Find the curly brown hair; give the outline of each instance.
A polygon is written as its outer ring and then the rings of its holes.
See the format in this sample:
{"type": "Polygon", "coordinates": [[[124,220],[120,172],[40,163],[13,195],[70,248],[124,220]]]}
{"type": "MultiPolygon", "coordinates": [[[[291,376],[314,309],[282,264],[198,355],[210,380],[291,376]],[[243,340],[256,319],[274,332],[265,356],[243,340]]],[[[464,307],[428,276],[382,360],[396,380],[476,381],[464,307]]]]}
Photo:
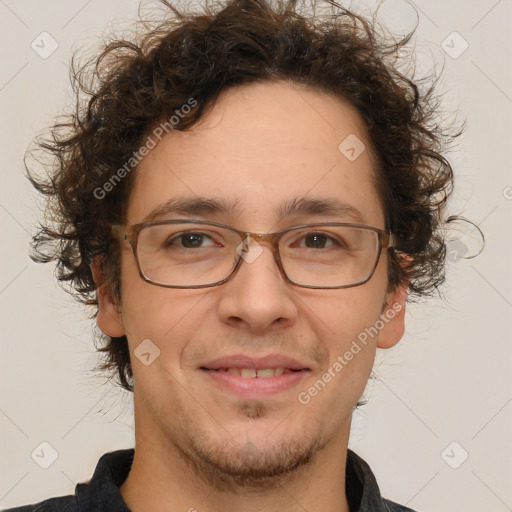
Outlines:
{"type": "MultiPolygon", "coordinates": [[[[116,40],[106,43],[100,55],[80,66],[72,59],[72,81],[77,100],[75,111],[52,127],[50,138],[36,140],[36,151],[42,151],[52,162],[42,177],[26,162],[29,179],[46,200],[45,222],[33,238],[33,260],[41,262],[56,261],[58,280],[81,301],[98,309],[96,290],[105,285],[115,300],[120,302],[119,243],[111,237],[111,225],[124,223],[127,204],[136,171],[129,172],[125,164],[136,155],[157,121],[168,118],[194,97],[197,106],[181,117],[173,129],[186,131],[207,113],[221,93],[234,86],[272,80],[284,80],[334,94],[355,105],[366,124],[370,143],[378,158],[377,187],[384,206],[386,228],[396,236],[399,245],[389,254],[388,275],[390,289],[407,282],[411,299],[436,292],[443,281],[446,249],[442,234],[444,206],[452,190],[453,174],[450,163],[440,154],[449,141],[461,133],[443,133],[438,125],[438,100],[433,93],[437,79],[427,83],[407,77],[396,66],[399,53],[409,43],[413,32],[398,41],[379,35],[374,19],[368,20],[329,1],[331,12],[317,16],[298,13],[296,0],[268,3],[263,0],[230,0],[213,9],[208,5],[199,13],[181,11],[162,0],[169,18],[134,40],[116,40]],[[95,284],[90,263],[101,261],[102,281],[95,284]]],[[[100,368],[118,376],[121,387],[133,392],[133,378],[126,336],[113,338],[98,333],[105,359],[100,368]]]]}

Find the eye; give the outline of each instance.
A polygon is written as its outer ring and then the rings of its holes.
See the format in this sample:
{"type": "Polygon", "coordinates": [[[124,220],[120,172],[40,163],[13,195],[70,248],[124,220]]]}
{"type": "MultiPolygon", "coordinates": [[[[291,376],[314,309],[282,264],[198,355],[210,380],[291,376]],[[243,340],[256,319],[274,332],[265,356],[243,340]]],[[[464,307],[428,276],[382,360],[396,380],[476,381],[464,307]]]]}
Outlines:
{"type": "Polygon", "coordinates": [[[190,231],[177,234],[167,239],[164,245],[166,248],[170,248],[174,247],[191,249],[204,247],[207,246],[217,245],[210,236],[204,233],[200,232],[194,232],[190,231]]]}
{"type": "Polygon", "coordinates": [[[328,248],[336,246],[342,246],[345,244],[340,244],[336,239],[324,233],[320,232],[311,232],[302,236],[300,246],[310,248],[317,249],[321,249],[328,248]]]}

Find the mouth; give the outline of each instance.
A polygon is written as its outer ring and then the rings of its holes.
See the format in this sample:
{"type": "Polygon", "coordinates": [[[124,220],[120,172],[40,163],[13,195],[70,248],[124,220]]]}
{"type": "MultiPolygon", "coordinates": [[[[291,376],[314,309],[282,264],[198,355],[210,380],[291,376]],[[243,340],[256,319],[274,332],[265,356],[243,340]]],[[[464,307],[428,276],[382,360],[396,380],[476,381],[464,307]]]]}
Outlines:
{"type": "Polygon", "coordinates": [[[284,356],[273,355],[259,358],[251,358],[241,355],[223,358],[210,362],[198,368],[211,382],[225,391],[246,399],[259,399],[280,393],[289,390],[298,384],[311,370],[308,366],[297,361],[284,356]]]}
{"type": "Polygon", "coordinates": [[[212,369],[204,367],[201,367],[201,370],[223,372],[227,372],[233,375],[239,376],[245,379],[250,379],[255,378],[266,379],[282,375],[286,373],[290,373],[304,371],[309,369],[292,369],[280,367],[281,368],[266,368],[262,369],[246,368],[239,368],[235,367],[212,369]]]}

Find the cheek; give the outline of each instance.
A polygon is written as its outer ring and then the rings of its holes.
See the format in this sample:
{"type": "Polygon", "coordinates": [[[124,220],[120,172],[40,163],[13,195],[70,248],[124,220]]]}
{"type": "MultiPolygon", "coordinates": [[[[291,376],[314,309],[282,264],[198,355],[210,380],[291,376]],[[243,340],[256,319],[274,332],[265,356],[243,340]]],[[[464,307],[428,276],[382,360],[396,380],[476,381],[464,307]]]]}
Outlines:
{"type": "Polygon", "coordinates": [[[377,341],[374,326],[380,315],[381,303],[363,293],[359,289],[357,294],[353,292],[341,297],[327,301],[324,307],[315,310],[312,305],[311,310],[316,311],[319,316],[316,321],[319,330],[315,333],[328,354],[328,359],[307,386],[301,389],[297,397],[298,402],[317,411],[330,411],[328,422],[334,430],[340,418],[344,421],[350,417],[354,406],[360,398],[365,388],[373,366],[377,341]]]}
{"type": "MultiPolygon", "coordinates": [[[[375,325],[380,316],[385,298],[385,286],[375,282],[376,286],[370,282],[362,286],[340,290],[335,295],[322,297],[315,306],[310,302],[311,310],[316,312],[317,318],[316,323],[321,327],[325,337],[329,338],[331,346],[342,350],[362,333],[366,332],[375,325]]],[[[370,336],[368,341],[372,341],[374,337],[370,336]]]]}
{"type": "Polygon", "coordinates": [[[375,355],[378,335],[378,324],[385,295],[384,288],[385,283],[376,282],[340,291],[336,295],[315,305],[310,302],[310,310],[316,312],[317,338],[322,341],[323,348],[328,352],[328,359],[320,377],[324,381],[333,382],[333,388],[343,388],[345,393],[349,388],[357,395],[356,400],[362,392],[372,368],[375,355]]]}
{"type": "Polygon", "coordinates": [[[209,319],[207,323],[213,328],[211,317],[213,306],[208,296],[212,290],[198,289],[187,290],[160,287],[145,282],[133,269],[127,268],[124,276],[126,280],[122,295],[123,322],[131,355],[134,377],[139,383],[139,389],[155,386],[159,388],[163,385],[173,389],[173,384],[184,377],[184,371],[188,370],[186,358],[187,350],[195,345],[194,338],[200,338],[201,326],[209,319]],[[147,366],[139,354],[149,352],[152,359],[155,353],[157,358],[147,366]]]}
{"type": "Polygon", "coordinates": [[[144,340],[150,340],[158,349],[163,359],[175,358],[181,351],[180,340],[185,339],[187,330],[195,309],[199,306],[201,297],[196,290],[192,290],[188,293],[184,290],[177,290],[156,286],[145,282],[140,276],[132,254],[126,254],[122,262],[121,294],[122,314],[122,320],[132,354],[144,340]],[[171,345],[165,341],[170,339],[174,340],[171,345]]]}
{"type": "Polygon", "coordinates": [[[150,339],[158,346],[161,351],[169,352],[171,349],[178,354],[181,348],[179,340],[185,340],[189,337],[191,332],[198,324],[197,312],[200,308],[201,297],[187,296],[182,290],[178,298],[173,290],[159,287],[141,281],[143,286],[134,287],[124,295],[123,306],[124,323],[128,339],[132,346],[136,344],[137,340],[150,339]]]}

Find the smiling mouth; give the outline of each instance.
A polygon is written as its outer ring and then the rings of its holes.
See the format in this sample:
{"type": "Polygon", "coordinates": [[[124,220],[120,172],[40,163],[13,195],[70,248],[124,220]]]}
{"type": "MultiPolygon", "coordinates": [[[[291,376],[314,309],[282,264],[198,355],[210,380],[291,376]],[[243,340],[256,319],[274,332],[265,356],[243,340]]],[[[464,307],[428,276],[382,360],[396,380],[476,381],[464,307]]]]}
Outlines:
{"type": "Polygon", "coordinates": [[[260,354],[256,355],[250,354],[237,353],[221,357],[211,361],[204,362],[197,368],[207,381],[206,390],[212,386],[212,391],[221,390],[230,394],[247,399],[259,400],[271,397],[290,390],[298,385],[312,373],[312,368],[304,361],[282,354],[260,354]]]}
{"type": "Polygon", "coordinates": [[[280,376],[284,374],[295,373],[305,371],[308,369],[290,369],[281,367],[277,368],[256,369],[252,368],[241,368],[235,367],[211,369],[202,366],[201,370],[216,372],[223,372],[238,376],[247,379],[259,378],[260,379],[266,379],[280,376]]]}
{"type": "Polygon", "coordinates": [[[276,368],[243,368],[235,367],[212,369],[201,367],[200,370],[209,379],[211,383],[227,391],[245,399],[254,399],[259,400],[273,396],[290,389],[296,386],[309,374],[311,370],[307,368],[301,369],[292,369],[280,367],[276,368]]]}

